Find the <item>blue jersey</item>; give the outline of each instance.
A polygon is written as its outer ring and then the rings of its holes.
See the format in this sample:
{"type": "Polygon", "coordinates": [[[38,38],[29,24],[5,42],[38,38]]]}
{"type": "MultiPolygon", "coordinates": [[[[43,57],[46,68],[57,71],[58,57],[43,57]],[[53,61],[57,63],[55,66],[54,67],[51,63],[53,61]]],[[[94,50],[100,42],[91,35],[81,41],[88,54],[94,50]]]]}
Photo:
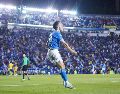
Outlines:
{"type": "Polygon", "coordinates": [[[60,32],[58,31],[54,31],[50,34],[48,44],[49,48],[54,49],[59,49],[60,43],[60,42],[63,38],[60,32]]]}

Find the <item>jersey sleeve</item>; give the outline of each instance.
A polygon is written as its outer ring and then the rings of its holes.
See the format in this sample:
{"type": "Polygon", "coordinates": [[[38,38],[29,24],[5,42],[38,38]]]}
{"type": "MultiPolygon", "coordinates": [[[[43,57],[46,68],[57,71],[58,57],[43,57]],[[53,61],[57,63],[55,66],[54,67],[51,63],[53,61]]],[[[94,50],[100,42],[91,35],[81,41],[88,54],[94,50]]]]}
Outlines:
{"type": "Polygon", "coordinates": [[[57,37],[59,41],[63,40],[63,38],[61,34],[62,33],[57,33],[57,37]]]}

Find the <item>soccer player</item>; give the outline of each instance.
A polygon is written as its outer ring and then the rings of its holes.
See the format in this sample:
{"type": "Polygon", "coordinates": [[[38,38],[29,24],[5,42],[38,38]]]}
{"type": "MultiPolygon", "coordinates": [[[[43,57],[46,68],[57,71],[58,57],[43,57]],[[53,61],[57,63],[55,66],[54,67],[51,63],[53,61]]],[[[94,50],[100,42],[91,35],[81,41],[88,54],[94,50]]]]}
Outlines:
{"type": "Polygon", "coordinates": [[[25,54],[23,54],[23,62],[22,67],[23,75],[23,79],[21,80],[25,80],[25,74],[27,77],[29,81],[30,79],[28,75],[27,69],[30,62],[29,61],[29,60],[25,54]]]}
{"type": "Polygon", "coordinates": [[[13,69],[14,63],[13,65],[11,61],[8,66],[9,75],[11,75],[9,76],[13,75],[13,69]]]}
{"type": "Polygon", "coordinates": [[[68,49],[67,50],[71,52],[72,54],[77,55],[77,52],[70,47],[69,46],[64,40],[61,34],[62,31],[63,33],[63,25],[60,21],[56,21],[53,25],[54,30],[53,31],[50,35],[49,37],[48,44],[48,50],[47,57],[52,63],[57,65],[60,69],[60,74],[63,80],[63,86],[64,84],[65,88],[69,88],[72,89],[73,87],[71,83],[69,83],[66,72],[65,67],[65,66],[62,59],[60,54],[58,50],[61,42],[61,45],[62,43],[64,47],[68,49]]]}
{"type": "Polygon", "coordinates": [[[17,76],[17,72],[18,68],[16,60],[13,68],[14,72],[14,76],[17,76]]]}
{"type": "Polygon", "coordinates": [[[102,65],[102,74],[104,75],[106,72],[106,64],[104,62],[102,65]]]}
{"type": "Polygon", "coordinates": [[[96,74],[95,64],[92,64],[92,74],[96,74]]]}

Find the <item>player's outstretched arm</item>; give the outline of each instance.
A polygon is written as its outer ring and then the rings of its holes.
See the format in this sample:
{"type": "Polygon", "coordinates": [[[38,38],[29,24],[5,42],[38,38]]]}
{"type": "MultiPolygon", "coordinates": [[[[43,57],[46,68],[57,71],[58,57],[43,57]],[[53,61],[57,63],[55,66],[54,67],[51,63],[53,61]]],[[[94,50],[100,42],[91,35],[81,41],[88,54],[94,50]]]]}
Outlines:
{"type": "Polygon", "coordinates": [[[65,48],[68,48],[66,49],[72,53],[72,54],[77,55],[77,52],[70,47],[64,40],[61,40],[61,42],[65,48]]]}

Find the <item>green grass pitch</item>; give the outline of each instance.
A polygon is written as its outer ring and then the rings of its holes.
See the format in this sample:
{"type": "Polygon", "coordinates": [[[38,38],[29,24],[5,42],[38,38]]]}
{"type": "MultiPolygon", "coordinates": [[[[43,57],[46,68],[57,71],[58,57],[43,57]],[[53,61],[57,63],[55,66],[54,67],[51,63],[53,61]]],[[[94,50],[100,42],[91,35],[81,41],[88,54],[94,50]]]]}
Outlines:
{"type": "Polygon", "coordinates": [[[0,76],[0,94],[120,94],[120,75],[82,75],[78,74],[80,75],[68,75],[69,79],[70,82],[74,85],[76,89],[68,89],[63,87],[62,82],[62,81],[59,75],[51,75],[53,76],[47,75],[35,75],[31,76],[31,80],[27,80],[23,81],[21,80],[21,76],[13,77],[15,76],[0,76]]]}

